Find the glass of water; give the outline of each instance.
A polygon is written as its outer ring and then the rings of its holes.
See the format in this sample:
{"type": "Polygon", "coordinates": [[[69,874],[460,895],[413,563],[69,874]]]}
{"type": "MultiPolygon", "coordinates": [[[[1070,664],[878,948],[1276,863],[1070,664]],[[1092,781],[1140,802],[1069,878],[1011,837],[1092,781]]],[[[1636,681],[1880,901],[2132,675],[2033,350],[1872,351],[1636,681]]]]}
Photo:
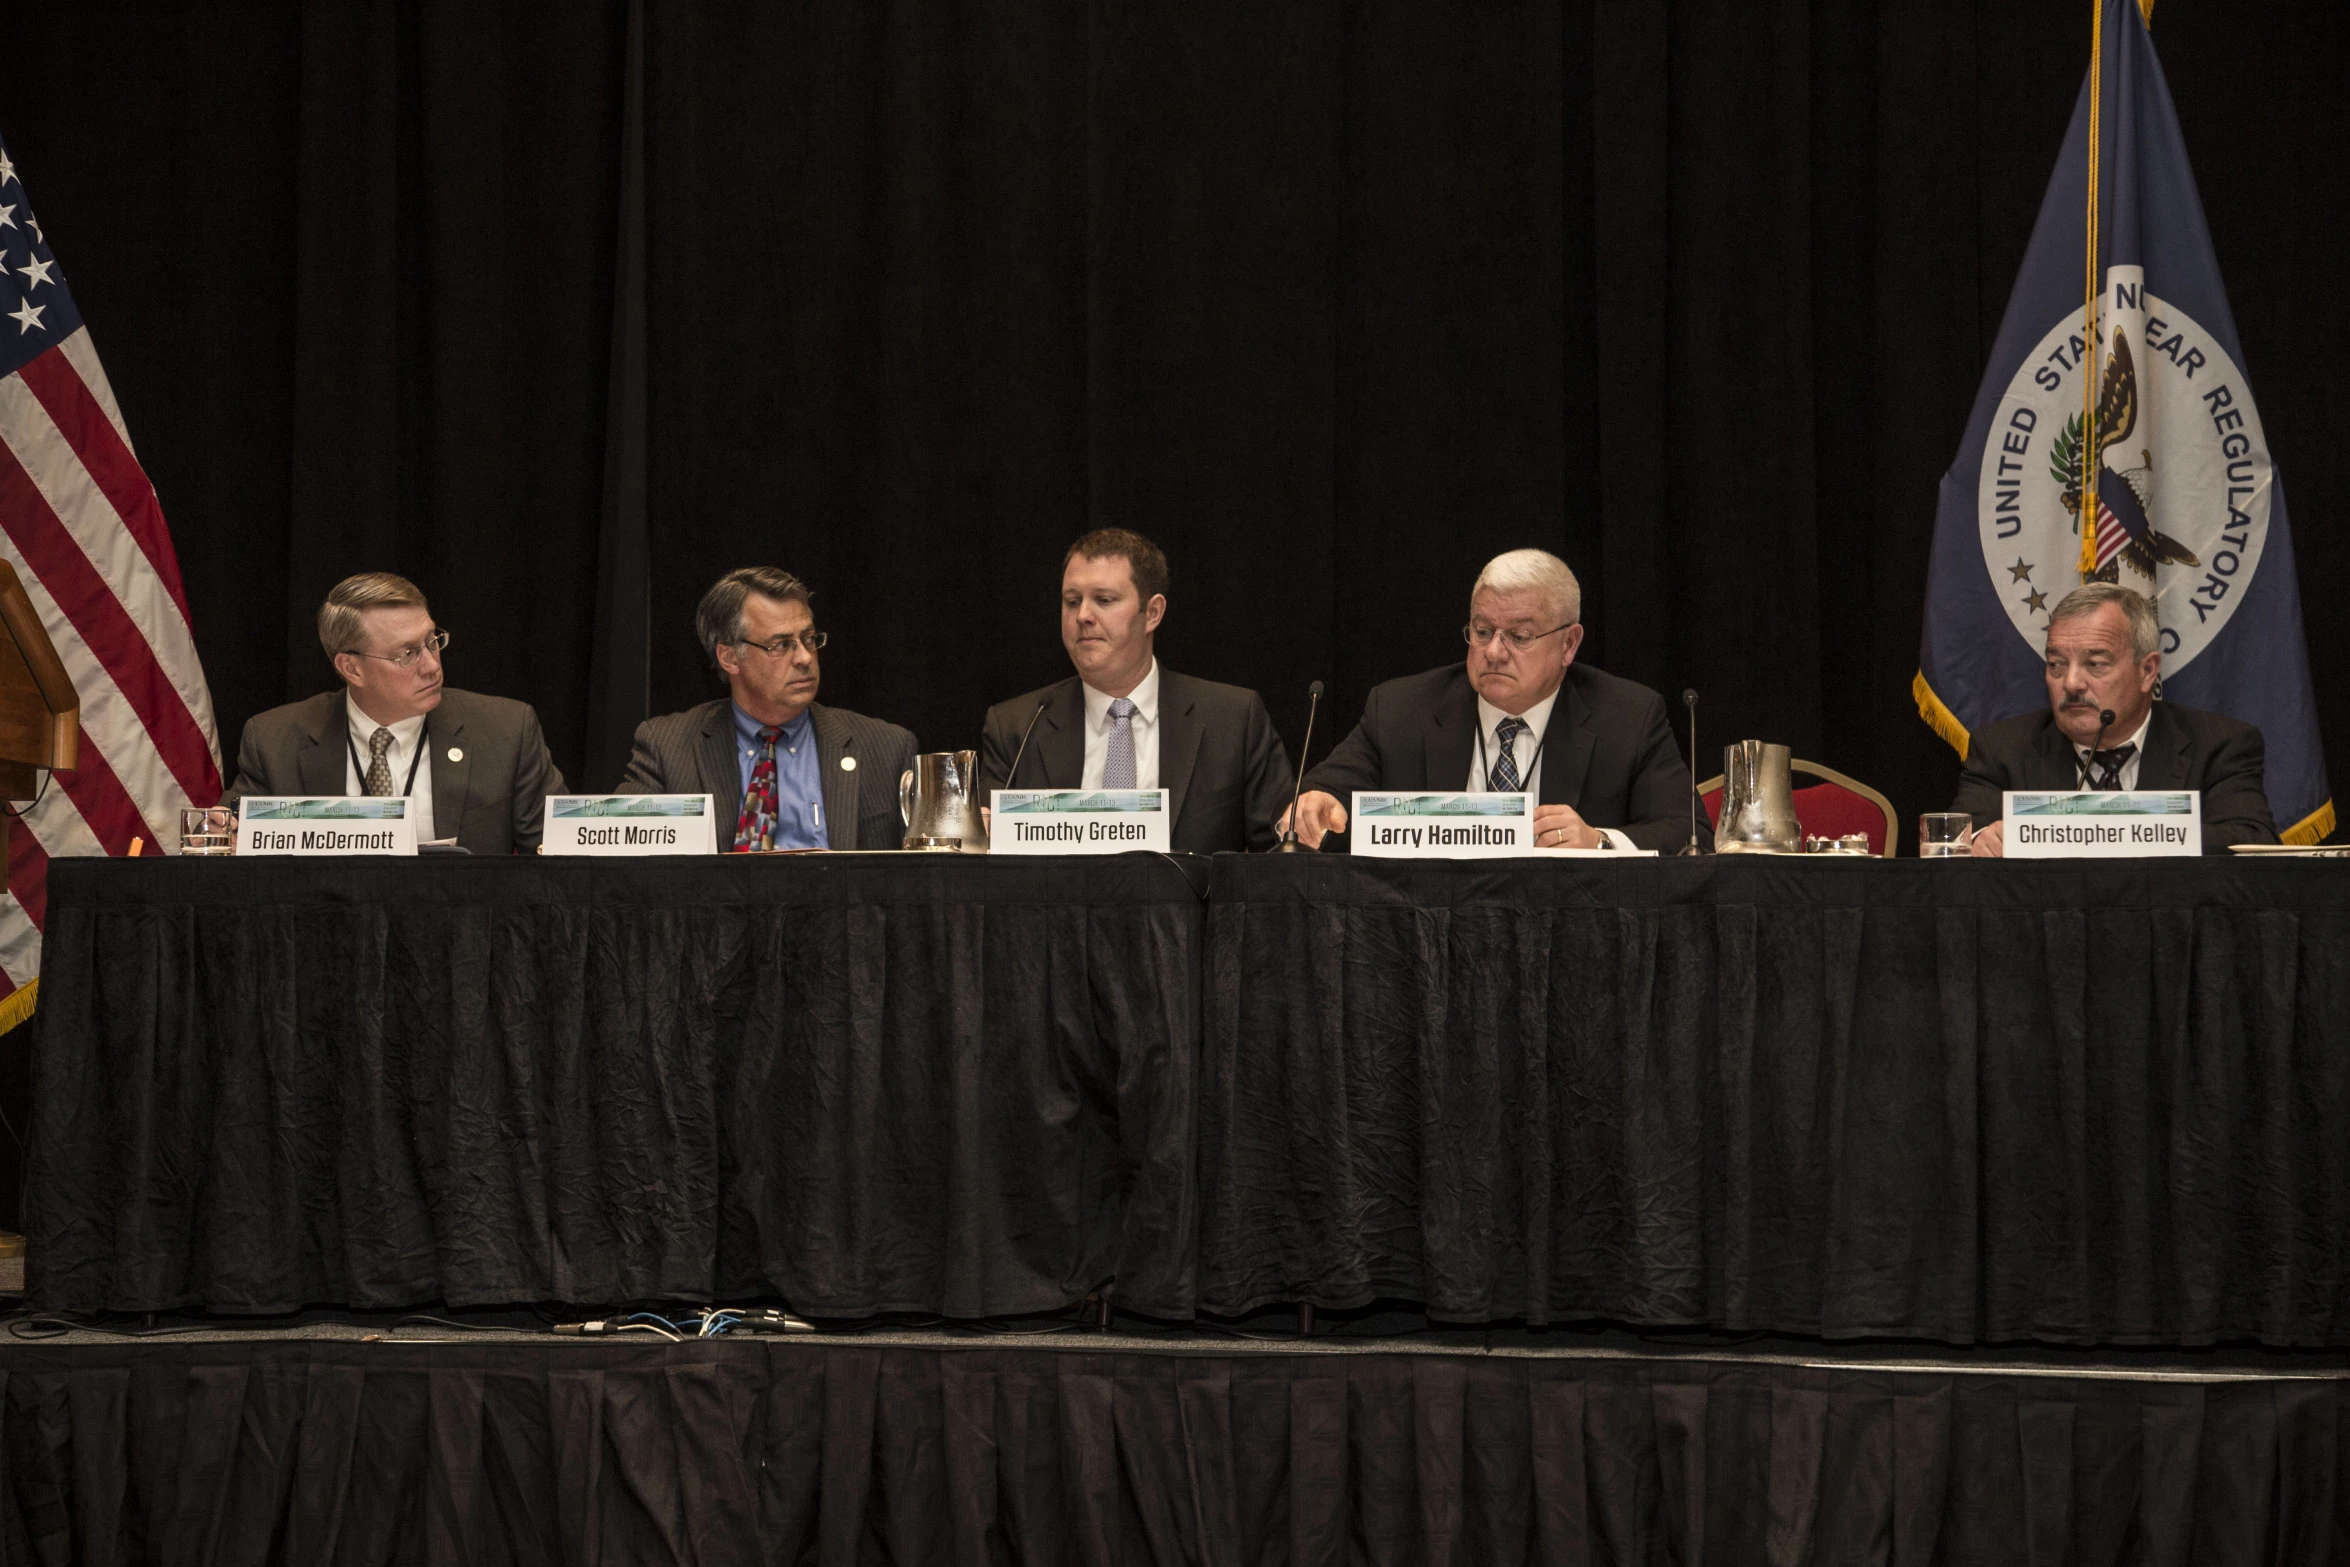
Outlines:
{"type": "Polygon", "coordinates": [[[1921,858],[1949,858],[1970,856],[1973,836],[1972,816],[1962,812],[1930,812],[1921,814],[1919,821],[1919,854],[1921,858]]]}
{"type": "Polygon", "coordinates": [[[237,830],[238,813],[235,805],[206,807],[184,807],[181,812],[181,854],[187,856],[225,856],[234,854],[237,830]]]}

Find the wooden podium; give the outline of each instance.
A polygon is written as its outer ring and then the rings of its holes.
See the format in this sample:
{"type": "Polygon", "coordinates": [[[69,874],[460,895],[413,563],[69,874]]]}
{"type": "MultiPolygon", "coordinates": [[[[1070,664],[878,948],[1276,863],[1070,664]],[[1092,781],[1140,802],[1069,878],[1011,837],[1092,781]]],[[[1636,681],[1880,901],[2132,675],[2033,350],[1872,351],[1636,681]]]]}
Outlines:
{"type": "MultiPolygon", "coordinates": [[[[41,770],[71,770],[78,762],[79,719],[77,693],[34,607],[11,564],[0,559],[0,800],[23,802],[35,798],[42,787],[41,770]]],[[[0,859],[6,852],[7,817],[0,814],[0,859]]]]}

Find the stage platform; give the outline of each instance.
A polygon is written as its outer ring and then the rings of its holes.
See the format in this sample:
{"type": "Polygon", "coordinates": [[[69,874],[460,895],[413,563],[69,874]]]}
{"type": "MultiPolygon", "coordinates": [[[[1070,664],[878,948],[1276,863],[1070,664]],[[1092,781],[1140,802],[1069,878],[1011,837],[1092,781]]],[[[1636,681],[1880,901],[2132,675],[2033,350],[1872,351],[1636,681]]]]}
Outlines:
{"type": "Polygon", "coordinates": [[[1456,1330],[1376,1309],[1321,1323],[1307,1339],[1281,1314],[1210,1330],[1041,1317],[974,1326],[885,1322],[801,1336],[563,1338],[530,1311],[426,1318],[339,1313],[260,1321],[124,1318],[60,1332],[20,1315],[0,1339],[0,1439],[7,1560],[283,1562],[1312,1562],[1317,1563],[2350,1562],[2350,1356],[2223,1347],[2194,1353],[1948,1348],[1592,1328],[1456,1330]]]}

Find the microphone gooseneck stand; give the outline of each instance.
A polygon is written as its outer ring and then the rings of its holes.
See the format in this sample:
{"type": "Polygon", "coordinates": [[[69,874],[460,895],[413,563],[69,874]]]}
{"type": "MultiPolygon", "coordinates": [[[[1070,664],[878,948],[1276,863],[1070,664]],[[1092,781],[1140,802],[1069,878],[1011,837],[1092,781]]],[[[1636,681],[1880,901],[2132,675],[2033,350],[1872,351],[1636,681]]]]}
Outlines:
{"type": "Polygon", "coordinates": [[[1291,805],[1285,817],[1286,824],[1274,852],[1283,853],[1303,853],[1303,847],[1297,839],[1296,816],[1298,801],[1302,794],[1302,782],[1308,759],[1312,734],[1319,701],[1324,692],[1324,683],[1316,679],[1309,688],[1309,719],[1301,749],[1291,805]]]}

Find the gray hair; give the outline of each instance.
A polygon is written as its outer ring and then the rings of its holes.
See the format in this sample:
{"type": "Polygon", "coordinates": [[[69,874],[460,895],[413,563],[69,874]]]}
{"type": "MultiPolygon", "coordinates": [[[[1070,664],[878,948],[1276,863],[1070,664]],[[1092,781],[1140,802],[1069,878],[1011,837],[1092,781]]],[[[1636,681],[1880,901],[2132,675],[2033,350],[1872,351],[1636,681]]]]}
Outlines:
{"type": "Polygon", "coordinates": [[[331,589],[317,614],[317,627],[321,645],[331,660],[344,653],[361,651],[368,639],[363,617],[368,610],[380,608],[428,607],[422,591],[405,578],[389,572],[365,572],[348,577],[331,589]]]}
{"type": "Polygon", "coordinates": [[[744,608],[747,598],[754,593],[780,601],[797,600],[807,605],[812,599],[812,591],[796,576],[775,567],[747,567],[729,571],[703,595],[695,614],[696,637],[705,652],[715,660],[718,647],[742,641],[745,633],[744,608]]]}
{"type": "Polygon", "coordinates": [[[2098,581],[2083,584],[2060,599],[2050,614],[2049,625],[2051,629],[2061,622],[2091,616],[2107,604],[2119,605],[2127,619],[2134,657],[2141,660],[2160,647],[2160,627],[2156,610],[2148,598],[2136,591],[2113,583],[2098,581]]]}
{"type": "Polygon", "coordinates": [[[1472,603],[1477,592],[1490,588],[1498,592],[1534,591],[1543,594],[1565,626],[1579,623],[1581,604],[1580,585],[1572,571],[1561,558],[1539,549],[1525,548],[1505,552],[1488,562],[1472,587],[1472,603]]]}

